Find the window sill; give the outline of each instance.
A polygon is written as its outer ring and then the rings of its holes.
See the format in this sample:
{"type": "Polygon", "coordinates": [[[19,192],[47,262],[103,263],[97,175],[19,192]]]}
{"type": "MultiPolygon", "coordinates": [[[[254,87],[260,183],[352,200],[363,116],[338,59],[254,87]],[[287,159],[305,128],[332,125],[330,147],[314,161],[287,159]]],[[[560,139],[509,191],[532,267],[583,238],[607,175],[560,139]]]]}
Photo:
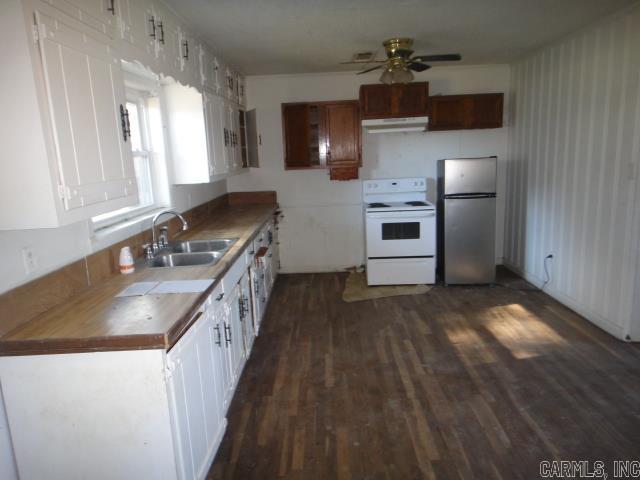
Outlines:
{"type": "Polygon", "coordinates": [[[94,252],[108,247],[116,243],[138,234],[150,228],[152,219],[155,214],[165,209],[167,207],[159,207],[147,211],[137,216],[94,230],[91,239],[91,247],[94,252]]]}

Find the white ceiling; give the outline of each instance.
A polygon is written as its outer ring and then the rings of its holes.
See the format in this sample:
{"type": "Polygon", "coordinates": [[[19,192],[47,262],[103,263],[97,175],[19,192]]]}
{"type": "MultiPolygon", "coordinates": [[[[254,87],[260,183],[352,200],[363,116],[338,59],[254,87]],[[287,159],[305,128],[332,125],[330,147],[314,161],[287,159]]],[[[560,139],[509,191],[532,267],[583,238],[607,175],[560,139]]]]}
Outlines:
{"type": "Polygon", "coordinates": [[[190,23],[225,60],[246,75],[359,70],[360,65],[339,65],[340,61],[349,61],[356,51],[378,50],[378,58],[385,57],[380,44],[387,37],[407,36],[415,38],[414,50],[419,54],[460,53],[465,64],[503,63],[512,61],[526,53],[576,30],[618,9],[631,4],[637,0],[165,0],[190,23]]]}

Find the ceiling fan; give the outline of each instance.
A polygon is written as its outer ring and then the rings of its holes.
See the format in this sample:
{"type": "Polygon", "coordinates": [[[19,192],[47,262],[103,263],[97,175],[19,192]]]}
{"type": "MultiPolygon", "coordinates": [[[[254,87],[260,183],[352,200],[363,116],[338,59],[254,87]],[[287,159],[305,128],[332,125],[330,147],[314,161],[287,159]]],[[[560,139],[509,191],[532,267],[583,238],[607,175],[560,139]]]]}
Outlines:
{"type": "MultiPolygon", "coordinates": [[[[401,83],[409,83],[414,79],[412,71],[421,72],[432,67],[425,62],[452,61],[460,61],[462,57],[458,54],[422,55],[412,56],[414,52],[411,48],[414,40],[410,38],[392,38],[383,42],[387,57],[387,60],[370,61],[365,63],[381,63],[380,64],[357,73],[363,74],[385,67],[380,79],[380,81],[386,84],[401,83]]],[[[346,63],[363,63],[365,62],[343,62],[346,63]]]]}

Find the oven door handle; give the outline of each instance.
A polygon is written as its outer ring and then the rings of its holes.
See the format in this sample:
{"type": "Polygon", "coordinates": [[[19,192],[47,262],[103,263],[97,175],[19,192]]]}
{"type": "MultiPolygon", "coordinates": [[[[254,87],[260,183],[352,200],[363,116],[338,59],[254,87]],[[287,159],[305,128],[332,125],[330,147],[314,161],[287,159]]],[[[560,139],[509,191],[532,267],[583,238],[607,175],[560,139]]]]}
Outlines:
{"type": "Polygon", "coordinates": [[[366,214],[367,218],[384,219],[409,218],[424,218],[435,217],[436,213],[432,209],[427,211],[407,211],[385,212],[369,212],[366,214]]]}

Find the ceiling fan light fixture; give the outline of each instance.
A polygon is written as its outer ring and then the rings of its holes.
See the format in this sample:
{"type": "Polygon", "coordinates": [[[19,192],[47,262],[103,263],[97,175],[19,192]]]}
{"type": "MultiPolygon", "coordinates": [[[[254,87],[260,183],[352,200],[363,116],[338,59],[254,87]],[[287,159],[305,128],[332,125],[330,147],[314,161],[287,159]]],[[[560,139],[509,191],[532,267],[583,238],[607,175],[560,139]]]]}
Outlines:
{"type": "Polygon", "coordinates": [[[414,76],[413,74],[408,68],[404,67],[404,68],[397,70],[396,71],[394,75],[394,82],[404,84],[409,83],[414,80],[414,76]]]}
{"type": "Polygon", "coordinates": [[[388,85],[393,84],[400,84],[409,83],[413,81],[414,77],[411,71],[405,67],[397,68],[390,67],[385,69],[380,77],[381,82],[388,85]]]}
{"type": "Polygon", "coordinates": [[[390,68],[386,68],[383,72],[380,77],[380,81],[385,84],[389,85],[393,83],[393,72],[390,68]]]}

